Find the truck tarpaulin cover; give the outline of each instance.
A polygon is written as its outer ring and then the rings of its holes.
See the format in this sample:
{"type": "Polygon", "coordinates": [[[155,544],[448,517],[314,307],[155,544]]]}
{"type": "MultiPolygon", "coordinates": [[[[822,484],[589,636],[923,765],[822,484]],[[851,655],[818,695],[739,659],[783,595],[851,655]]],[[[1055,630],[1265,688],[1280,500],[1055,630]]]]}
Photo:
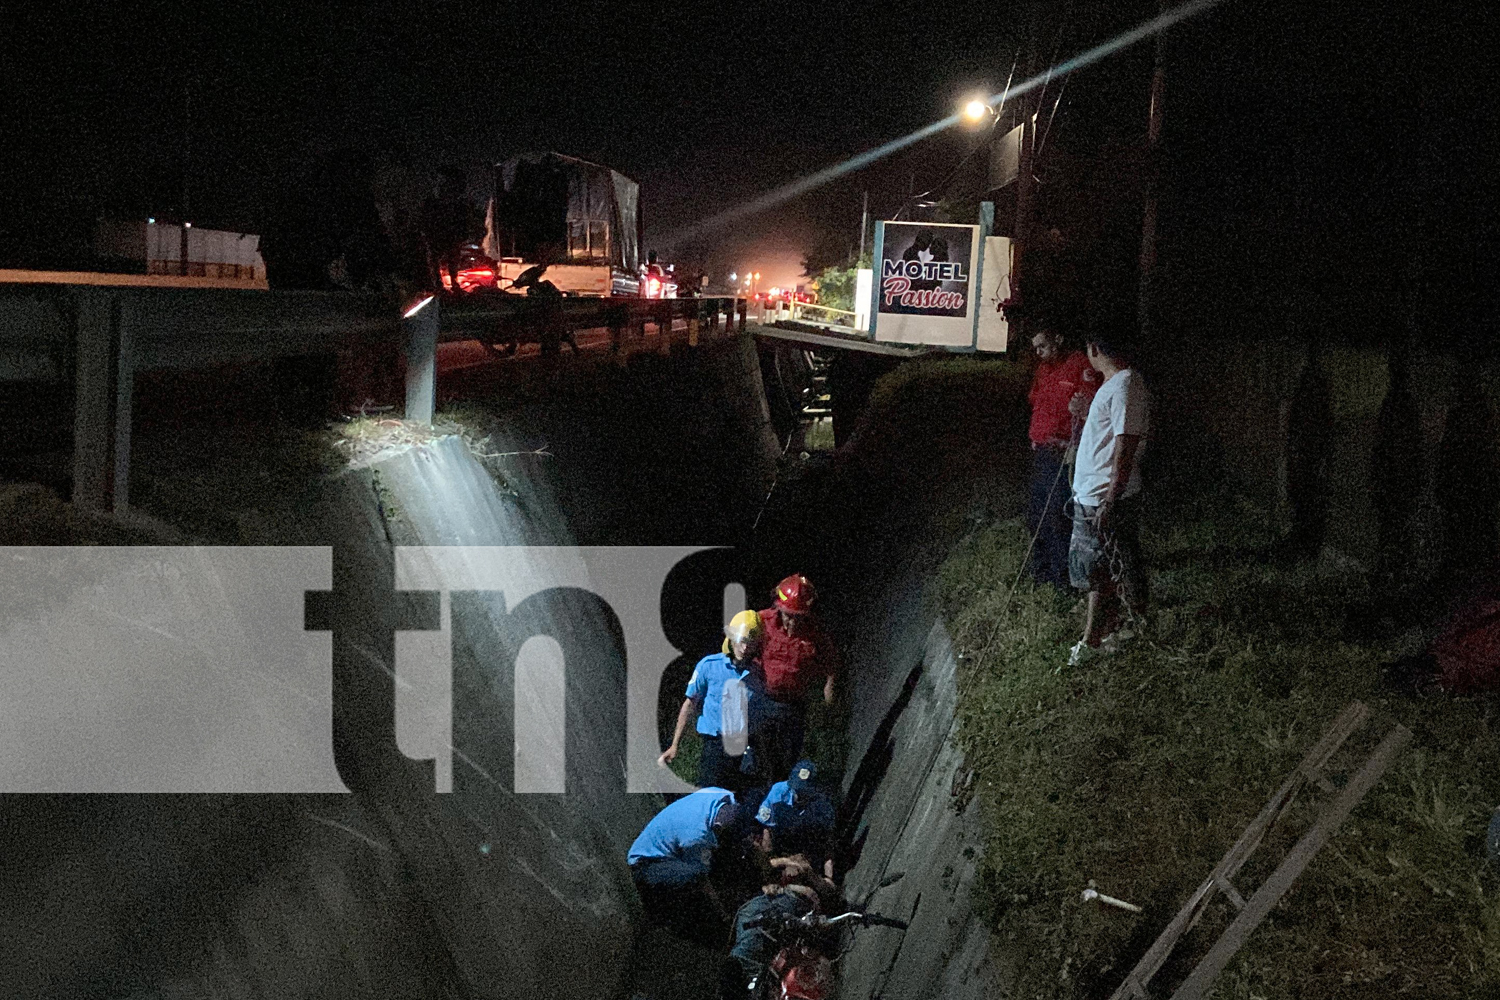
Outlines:
{"type": "Polygon", "coordinates": [[[532,263],[548,253],[550,262],[607,263],[634,274],[639,264],[638,217],[638,183],[610,168],[557,153],[532,153],[514,157],[497,166],[494,226],[503,256],[520,257],[532,263]]]}

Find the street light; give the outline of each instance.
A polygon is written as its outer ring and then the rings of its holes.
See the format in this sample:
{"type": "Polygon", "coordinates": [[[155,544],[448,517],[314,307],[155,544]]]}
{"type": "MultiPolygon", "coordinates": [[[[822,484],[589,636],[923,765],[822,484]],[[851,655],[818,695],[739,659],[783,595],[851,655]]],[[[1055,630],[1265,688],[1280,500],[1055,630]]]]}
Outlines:
{"type": "Polygon", "coordinates": [[[978,123],[989,115],[992,109],[987,101],[976,98],[969,101],[965,107],[964,114],[971,122],[978,123]]]}

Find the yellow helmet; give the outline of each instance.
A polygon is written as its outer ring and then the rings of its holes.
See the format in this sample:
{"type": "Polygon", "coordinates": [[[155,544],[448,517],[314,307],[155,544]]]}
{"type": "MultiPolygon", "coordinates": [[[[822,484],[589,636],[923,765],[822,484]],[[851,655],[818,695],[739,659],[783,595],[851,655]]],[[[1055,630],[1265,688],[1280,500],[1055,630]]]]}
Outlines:
{"type": "Polygon", "coordinates": [[[762,636],[763,627],[758,612],[747,610],[736,614],[725,629],[726,636],[721,650],[727,655],[731,653],[731,645],[735,642],[758,642],[762,636]]]}

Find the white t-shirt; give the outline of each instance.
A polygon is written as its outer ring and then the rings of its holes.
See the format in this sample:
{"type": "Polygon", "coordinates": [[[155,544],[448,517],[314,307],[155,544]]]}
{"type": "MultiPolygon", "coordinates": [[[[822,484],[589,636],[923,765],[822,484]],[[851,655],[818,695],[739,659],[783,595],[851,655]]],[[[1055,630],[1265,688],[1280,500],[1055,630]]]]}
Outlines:
{"type": "Polygon", "coordinates": [[[1077,454],[1072,486],[1076,500],[1088,506],[1097,506],[1108,493],[1116,436],[1123,434],[1139,435],[1141,439],[1123,496],[1134,496],[1141,491],[1140,461],[1145,451],[1149,428],[1149,394],[1143,378],[1132,369],[1123,369],[1105,381],[1094,397],[1083,428],[1077,454]]]}

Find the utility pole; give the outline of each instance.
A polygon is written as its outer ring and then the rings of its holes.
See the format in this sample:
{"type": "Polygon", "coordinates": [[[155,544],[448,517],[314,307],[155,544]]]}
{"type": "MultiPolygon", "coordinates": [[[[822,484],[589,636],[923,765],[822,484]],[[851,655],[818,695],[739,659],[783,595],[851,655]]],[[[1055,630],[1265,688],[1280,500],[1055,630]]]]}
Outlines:
{"type": "Polygon", "coordinates": [[[856,267],[862,261],[865,250],[866,242],[866,234],[868,226],[868,192],[866,189],[863,194],[861,229],[859,249],[859,253],[856,259],[856,267]]]}
{"type": "Polygon", "coordinates": [[[181,217],[179,221],[180,239],[180,249],[179,272],[181,276],[188,276],[188,268],[189,188],[191,113],[191,77],[184,81],[184,118],[182,175],[181,217]]]}
{"type": "MultiPolygon", "coordinates": [[[[1033,154],[1035,138],[1035,99],[1029,94],[1023,94],[1018,103],[1022,126],[1018,165],[1015,224],[1012,242],[1012,264],[1011,279],[1012,299],[1018,303],[1025,303],[1023,255],[1027,246],[1033,208],[1033,154]]],[[[1024,314],[1011,321],[1017,337],[1025,340],[1024,314]]]]}
{"type": "MultiPolygon", "coordinates": [[[[1154,68],[1152,80],[1146,151],[1146,194],[1143,212],[1142,237],[1139,261],[1139,282],[1138,317],[1143,337],[1149,336],[1154,324],[1154,307],[1153,287],[1157,258],[1156,248],[1158,204],[1160,181],[1160,146],[1165,94],[1165,31],[1157,33],[1154,42],[1154,68]]],[[[1165,14],[1166,0],[1159,0],[1159,10],[1165,14]]]]}

